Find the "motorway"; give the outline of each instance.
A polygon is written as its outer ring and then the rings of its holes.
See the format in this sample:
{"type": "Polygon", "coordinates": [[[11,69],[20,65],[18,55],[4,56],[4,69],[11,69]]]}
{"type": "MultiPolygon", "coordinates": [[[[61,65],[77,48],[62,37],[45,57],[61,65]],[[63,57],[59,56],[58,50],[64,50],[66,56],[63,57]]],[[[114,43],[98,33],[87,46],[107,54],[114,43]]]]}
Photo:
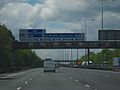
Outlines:
{"type": "Polygon", "coordinates": [[[14,73],[10,73],[0,74],[0,90],[120,90],[120,72],[103,71],[97,70],[86,69],[76,68],[67,68],[59,67],[61,68],[57,69],[56,73],[53,73],[49,72],[45,73],[43,72],[43,68],[32,69],[30,70],[26,70],[14,73]]]}

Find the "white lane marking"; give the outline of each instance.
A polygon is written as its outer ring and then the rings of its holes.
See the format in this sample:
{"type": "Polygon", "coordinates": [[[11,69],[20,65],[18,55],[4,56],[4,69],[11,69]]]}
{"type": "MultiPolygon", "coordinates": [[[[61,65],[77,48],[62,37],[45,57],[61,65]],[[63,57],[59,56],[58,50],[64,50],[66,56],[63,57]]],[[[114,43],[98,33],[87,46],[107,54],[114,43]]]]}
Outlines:
{"type": "Polygon", "coordinates": [[[40,69],[38,67],[37,69],[27,70],[29,72],[36,71],[40,69]]]}
{"type": "MultiPolygon", "coordinates": [[[[34,70],[29,70],[22,72],[12,74],[3,76],[4,77],[0,77],[1,78],[10,78],[10,77],[22,74],[26,74],[26,73],[37,70],[38,69],[32,69],[34,70]]],[[[36,77],[35,75],[34,78],[36,77]]]]}
{"type": "Polygon", "coordinates": [[[9,74],[11,75],[6,75],[0,78],[7,78],[18,75],[26,73],[24,72],[19,72],[21,73],[9,74]]]}
{"type": "Polygon", "coordinates": [[[34,71],[38,69],[32,69],[34,70],[30,70],[22,72],[12,74],[8,75],[6,75],[3,77],[0,78],[7,78],[18,75],[27,73],[28,72],[34,71]]]}
{"type": "Polygon", "coordinates": [[[99,89],[95,89],[93,90],[97,90],[99,89]]]}
{"type": "Polygon", "coordinates": [[[5,79],[3,78],[9,78],[7,77],[1,77],[1,78],[5,79]]]}
{"type": "Polygon", "coordinates": [[[85,84],[85,86],[89,88],[90,86],[91,85],[85,84]]]}
{"type": "Polygon", "coordinates": [[[79,82],[79,80],[74,80],[77,82],[79,82]]]}
{"type": "Polygon", "coordinates": [[[28,84],[28,82],[25,82],[25,84],[28,84]]]}
{"type": "Polygon", "coordinates": [[[20,90],[21,88],[22,87],[18,87],[17,90],[20,90]]]}
{"type": "Polygon", "coordinates": [[[29,79],[32,80],[32,78],[29,79]]]}
{"type": "Polygon", "coordinates": [[[16,74],[6,75],[9,77],[17,75],[17,72],[16,74]]]}
{"type": "Polygon", "coordinates": [[[36,76],[33,76],[34,79],[36,76]]]}
{"type": "Polygon", "coordinates": [[[68,77],[71,79],[72,79],[72,77],[68,77]]]}
{"type": "Polygon", "coordinates": [[[6,78],[7,78],[18,75],[23,74],[26,72],[21,72],[19,73],[12,74],[8,75],[3,76],[6,78]]]}

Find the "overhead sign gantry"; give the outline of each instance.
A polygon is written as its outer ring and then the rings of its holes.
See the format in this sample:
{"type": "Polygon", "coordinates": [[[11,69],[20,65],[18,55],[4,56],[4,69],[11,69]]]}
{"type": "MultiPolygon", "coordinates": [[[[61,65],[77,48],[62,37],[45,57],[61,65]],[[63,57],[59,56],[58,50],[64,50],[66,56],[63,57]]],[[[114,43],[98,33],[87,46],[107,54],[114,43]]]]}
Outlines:
{"type": "Polygon", "coordinates": [[[19,38],[21,39],[18,41],[23,42],[60,42],[63,41],[61,42],[65,41],[63,42],[72,41],[85,41],[85,34],[83,33],[46,33],[46,30],[44,29],[20,29],[19,38]]]}
{"type": "Polygon", "coordinates": [[[21,29],[20,32],[20,41],[17,41],[13,43],[13,49],[92,49],[109,48],[120,48],[120,40],[117,40],[120,38],[118,34],[119,32],[120,34],[120,30],[115,31],[117,30],[112,31],[108,30],[104,31],[103,30],[101,31],[100,29],[99,34],[99,41],[85,41],[85,34],[83,33],[46,33],[46,30],[44,29],[21,29]],[[112,35],[114,37],[109,37],[112,35]],[[117,34],[117,36],[114,35],[117,34]],[[107,33],[107,37],[106,35],[107,33]]]}

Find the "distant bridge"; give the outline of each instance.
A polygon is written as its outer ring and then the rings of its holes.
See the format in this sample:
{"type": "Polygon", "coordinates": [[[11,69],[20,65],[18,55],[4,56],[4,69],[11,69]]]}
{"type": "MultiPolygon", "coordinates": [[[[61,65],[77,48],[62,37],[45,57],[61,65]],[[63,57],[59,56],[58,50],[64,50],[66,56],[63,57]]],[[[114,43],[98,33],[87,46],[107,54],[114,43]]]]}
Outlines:
{"type": "Polygon", "coordinates": [[[78,41],[64,42],[17,42],[17,41],[13,43],[13,49],[93,49],[108,48],[120,48],[120,41],[78,41]]]}
{"type": "Polygon", "coordinates": [[[56,62],[78,62],[75,60],[53,60],[56,62]]]}

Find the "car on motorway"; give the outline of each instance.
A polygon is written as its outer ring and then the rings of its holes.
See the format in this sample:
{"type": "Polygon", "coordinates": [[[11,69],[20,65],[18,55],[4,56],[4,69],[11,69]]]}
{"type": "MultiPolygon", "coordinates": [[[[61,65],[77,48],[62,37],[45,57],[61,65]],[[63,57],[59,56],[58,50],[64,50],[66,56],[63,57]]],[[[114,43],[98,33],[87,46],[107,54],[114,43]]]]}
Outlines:
{"type": "Polygon", "coordinates": [[[50,58],[46,58],[48,59],[45,59],[43,66],[44,68],[44,72],[55,72],[56,71],[56,67],[55,62],[50,58]]]}

